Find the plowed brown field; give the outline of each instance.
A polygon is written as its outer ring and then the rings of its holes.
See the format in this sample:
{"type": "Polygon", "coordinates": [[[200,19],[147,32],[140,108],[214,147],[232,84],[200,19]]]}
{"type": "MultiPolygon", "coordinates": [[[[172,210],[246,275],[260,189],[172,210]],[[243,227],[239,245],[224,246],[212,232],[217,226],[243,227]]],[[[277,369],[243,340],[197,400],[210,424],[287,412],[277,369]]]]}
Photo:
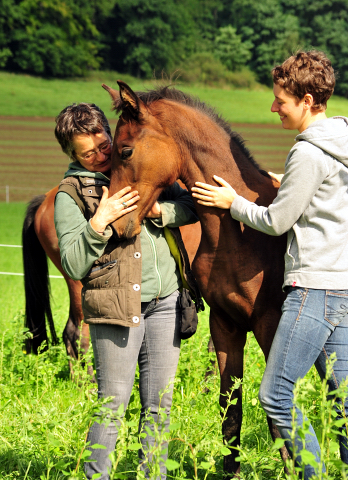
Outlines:
{"type": "MultiPolygon", "coordinates": [[[[54,119],[38,117],[6,117],[0,116],[0,201],[10,200],[10,202],[29,201],[33,196],[44,193],[52,188],[60,182],[68,165],[68,159],[62,152],[54,136],[54,119]]],[[[296,132],[282,130],[281,126],[258,124],[233,124],[232,128],[239,133],[246,140],[246,144],[252,153],[256,161],[266,170],[278,173],[282,172],[287,153],[294,143],[296,132]]],[[[111,120],[111,128],[113,132],[116,125],[116,120],[111,120]]]]}

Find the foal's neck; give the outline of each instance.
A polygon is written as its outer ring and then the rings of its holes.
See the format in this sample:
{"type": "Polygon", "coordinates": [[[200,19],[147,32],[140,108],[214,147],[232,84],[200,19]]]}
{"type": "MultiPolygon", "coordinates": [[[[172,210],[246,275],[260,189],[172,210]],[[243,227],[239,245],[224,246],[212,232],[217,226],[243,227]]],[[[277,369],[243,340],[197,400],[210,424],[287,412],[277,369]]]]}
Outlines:
{"type": "Polygon", "coordinates": [[[236,190],[238,194],[253,202],[267,205],[272,201],[276,194],[276,189],[271,179],[263,174],[251,160],[247,157],[245,152],[238,143],[234,142],[225,131],[219,128],[218,136],[216,130],[207,134],[204,139],[204,144],[192,150],[192,145],[187,149],[185,157],[183,160],[180,178],[190,191],[195,182],[198,181],[214,185],[218,185],[213,178],[213,175],[217,175],[225,180],[236,190]]]}

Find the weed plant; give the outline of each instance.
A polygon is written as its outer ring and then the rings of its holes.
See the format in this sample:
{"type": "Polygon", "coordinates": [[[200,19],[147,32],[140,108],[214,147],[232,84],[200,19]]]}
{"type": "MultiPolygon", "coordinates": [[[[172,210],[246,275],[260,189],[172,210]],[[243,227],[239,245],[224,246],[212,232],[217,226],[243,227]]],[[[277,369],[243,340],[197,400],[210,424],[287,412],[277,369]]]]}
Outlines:
{"type": "MultiPolygon", "coordinates": [[[[105,407],[104,402],[98,403],[96,385],[91,383],[81,362],[73,362],[74,380],[72,381],[65,349],[62,344],[42,352],[37,356],[23,353],[24,325],[23,311],[24,299],[22,277],[1,275],[0,283],[0,479],[43,480],[84,479],[83,466],[88,457],[86,446],[87,432],[94,414],[105,407]]],[[[156,443],[150,464],[146,465],[155,475],[162,457],[161,440],[169,438],[168,479],[223,479],[223,458],[229,451],[221,436],[221,423],[225,412],[219,408],[219,377],[215,372],[206,379],[205,372],[215,358],[214,354],[208,354],[207,347],[209,335],[208,309],[201,314],[197,332],[191,339],[183,341],[177,374],[175,379],[170,431],[161,433],[153,426],[156,443]]],[[[285,479],[283,464],[277,450],[282,444],[281,439],[272,444],[265,416],[258,400],[258,391],[265,365],[263,356],[253,336],[249,334],[245,349],[245,374],[243,382],[243,422],[241,444],[237,451],[242,462],[241,480],[285,479]]],[[[319,466],[317,480],[348,479],[348,473],[340,460],[337,434],[347,421],[333,408],[333,397],[344,399],[347,395],[347,384],[343,384],[331,397],[327,396],[326,381],[322,382],[314,368],[298,385],[295,392],[297,404],[306,414],[317,434],[322,451],[321,463],[325,463],[327,472],[323,475],[319,466]]],[[[136,379],[129,406],[123,417],[119,414],[120,430],[116,450],[113,456],[113,478],[141,479],[144,471],[139,467],[137,450],[139,446],[138,425],[140,410],[138,383],[136,379]]],[[[0,243],[20,245],[20,230],[24,213],[24,204],[0,204],[1,227],[0,243]]],[[[59,337],[66,323],[68,311],[68,296],[64,279],[51,279],[52,309],[59,337]]],[[[2,246],[0,261],[2,271],[21,272],[21,248],[8,249],[2,246]]],[[[295,467],[289,463],[290,480],[298,477],[295,467]]],[[[306,463],[314,460],[305,452],[299,452],[306,463]]],[[[309,428],[306,423],[300,427],[302,434],[309,428]]],[[[50,274],[60,274],[54,268],[50,274]]]]}
{"type": "MultiPolygon", "coordinates": [[[[87,376],[85,367],[79,361],[73,364],[75,381],[71,380],[66,356],[63,346],[51,347],[37,356],[24,354],[22,349],[23,335],[23,315],[19,313],[12,319],[10,328],[1,333],[0,344],[0,478],[33,480],[56,479],[83,479],[83,463],[88,460],[89,452],[86,448],[86,435],[94,413],[102,409],[105,415],[109,412],[97,399],[96,387],[87,376]]],[[[214,374],[205,379],[206,370],[214,357],[207,353],[208,330],[206,312],[201,316],[198,333],[189,340],[183,342],[178,371],[175,381],[170,431],[160,433],[156,427],[149,433],[157,437],[150,464],[146,465],[154,476],[158,471],[162,456],[161,443],[164,439],[169,440],[168,479],[223,479],[223,458],[229,451],[221,435],[221,423],[225,414],[218,406],[219,378],[214,374]]],[[[282,441],[272,445],[264,414],[256,397],[265,363],[254,338],[249,335],[246,348],[246,373],[243,385],[244,417],[241,446],[238,450],[242,465],[241,479],[285,479],[282,462],[277,451],[282,441]]],[[[317,432],[322,449],[322,462],[326,463],[327,473],[318,473],[317,480],[348,478],[339,456],[336,433],[346,420],[338,418],[331,399],[326,396],[326,382],[321,382],[314,370],[296,388],[297,403],[306,413],[317,432]]],[[[143,479],[144,473],[138,462],[137,451],[139,447],[138,424],[140,404],[137,378],[129,406],[123,418],[121,410],[116,420],[120,425],[116,451],[113,455],[113,469],[111,478],[143,479]]],[[[334,395],[343,398],[348,394],[345,383],[334,395]]],[[[294,466],[290,462],[290,480],[298,478],[294,466]]],[[[300,454],[305,462],[313,462],[308,451],[300,454]]],[[[301,428],[304,433],[308,427],[306,423],[301,428]]],[[[163,422],[166,414],[162,412],[160,416],[163,422]]]]}

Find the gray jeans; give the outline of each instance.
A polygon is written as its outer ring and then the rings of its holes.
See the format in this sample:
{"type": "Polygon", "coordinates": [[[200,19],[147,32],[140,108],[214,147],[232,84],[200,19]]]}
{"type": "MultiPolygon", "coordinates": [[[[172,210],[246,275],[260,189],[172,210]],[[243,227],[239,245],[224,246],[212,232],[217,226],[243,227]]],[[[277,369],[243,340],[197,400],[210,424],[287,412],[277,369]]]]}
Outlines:
{"type": "MultiPolygon", "coordinates": [[[[139,427],[144,433],[146,424],[153,432],[153,422],[145,419],[151,417],[157,423],[159,406],[164,409],[167,417],[164,423],[160,422],[159,427],[168,428],[173,389],[172,384],[167,392],[163,395],[160,403],[159,391],[164,390],[174,379],[180,352],[180,337],[179,333],[180,319],[180,310],[178,304],[178,290],[174,293],[158,301],[154,300],[141,305],[142,312],[139,326],[132,328],[108,324],[89,325],[95,360],[98,385],[98,398],[105,398],[111,395],[114,399],[105,406],[116,412],[122,403],[126,409],[129,401],[134,381],[136,366],[139,362],[139,386],[141,405],[141,411],[139,427]]],[[[104,445],[107,449],[89,449],[92,453],[85,465],[85,472],[87,479],[91,479],[94,474],[101,473],[100,480],[109,480],[109,473],[112,464],[108,456],[115,448],[118,431],[114,421],[107,426],[95,422],[90,428],[87,441],[90,446],[95,444],[104,445]]],[[[151,457],[145,453],[154,445],[155,439],[152,435],[140,439],[144,449],[139,450],[140,463],[151,457]]],[[[161,461],[161,479],[166,479],[166,469],[161,461]]],[[[145,461],[144,465],[145,475],[149,477],[145,461]]],[[[167,450],[167,444],[162,444],[162,449],[167,450]]],[[[167,453],[160,457],[166,459],[167,453]]]]}

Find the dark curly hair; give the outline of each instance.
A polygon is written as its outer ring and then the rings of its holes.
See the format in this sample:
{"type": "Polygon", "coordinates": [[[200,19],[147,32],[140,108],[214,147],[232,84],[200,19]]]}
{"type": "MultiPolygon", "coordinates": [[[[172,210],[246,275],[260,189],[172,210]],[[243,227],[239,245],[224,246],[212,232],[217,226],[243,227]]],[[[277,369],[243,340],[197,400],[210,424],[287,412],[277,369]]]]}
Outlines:
{"type": "Polygon", "coordinates": [[[56,118],[55,135],[64,153],[74,160],[73,139],[75,135],[101,133],[104,129],[111,139],[112,138],[109,124],[103,111],[97,106],[95,104],[85,103],[75,104],[75,103],[64,108],[56,118]]]}
{"type": "Polygon", "coordinates": [[[273,78],[273,82],[283,88],[289,93],[301,100],[307,94],[312,94],[314,102],[312,109],[319,111],[326,110],[328,100],[333,93],[335,85],[335,73],[333,68],[331,62],[323,52],[314,50],[308,51],[299,51],[284,61],[282,65],[274,67],[271,72],[273,78]]]}

